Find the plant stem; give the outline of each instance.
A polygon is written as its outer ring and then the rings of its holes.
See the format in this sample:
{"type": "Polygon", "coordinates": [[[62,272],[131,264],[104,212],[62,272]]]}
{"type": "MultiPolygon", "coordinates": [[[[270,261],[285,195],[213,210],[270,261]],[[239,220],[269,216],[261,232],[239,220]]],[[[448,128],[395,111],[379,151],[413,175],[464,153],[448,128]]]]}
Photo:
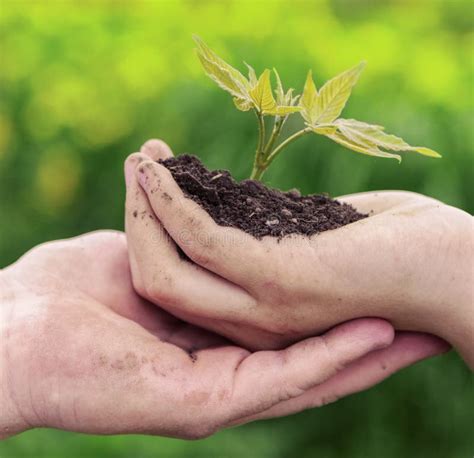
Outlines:
{"type": "Polygon", "coordinates": [[[259,166],[256,164],[255,163],[251,174],[250,179],[255,180],[261,181],[261,179],[266,169],[267,168],[263,166],[259,166]]]}
{"type": "Polygon", "coordinates": [[[264,149],[264,153],[265,159],[272,150],[273,146],[275,142],[278,138],[280,134],[283,124],[283,118],[276,118],[272,132],[268,142],[264,149]]]}
{"type": "Polygon", "coordinates": [[[255,115],[256,113],[258,123],[259,135],[257,147],[254,160],[253,168],[251,176],[251,179],[259,179],[255,177],[263,161],[263,154],[265,139],[265,124],[264,119],[262,114],[255,110],[255,115]]]}
{"type": "MultiPolygon", "coordinates": [[[[281,127],[280,125],[277,131],[276,125],[266,147],[262,152],[259,148],[255,157],[254,165],[250,179],[261,180],[266,170],[280,152],[292,142],[304,135],[312,131],[311,128],[307,127],[297,132],[289,137],[281,143],[272,151],[270,151],[276,138],[278,137],[281,127]]],[[[260,138],[259,139],[259,145],[261,145],[260,138]]]]}
{"type": "Polygon", "coordinates": [[[299,131],[289,137],[277,146],[268,156],[265,163],[266,167],[267,168],[272,162],[279,153],[292,142],[304,135],[311,132],[311,128],[307,127],[306,128],[299,131]]]}
{"type": "Polygon", "coordinates": [[[265,139],[265,124],[263,115],[256,111],[255,112],[257,117],[259,129],[259,136],[256,154],[261,154],[263,151],[265,139]]]}

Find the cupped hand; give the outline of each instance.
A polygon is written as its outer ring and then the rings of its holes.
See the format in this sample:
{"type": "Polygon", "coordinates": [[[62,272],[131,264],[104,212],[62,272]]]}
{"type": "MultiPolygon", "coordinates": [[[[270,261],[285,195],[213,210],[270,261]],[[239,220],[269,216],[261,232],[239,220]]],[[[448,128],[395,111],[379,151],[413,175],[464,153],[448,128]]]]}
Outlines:
{"type": "MultiPolygon", "coordinates": [[[[389,323],[374,319],[357,320],[340,326],[320,337],[308,339],[281,351],[251,352],[230,343],[223,338],[181,321],[139,297],[132,288],[125,235],[121,233],[104,231],[39,246],[0,273],[1,334],[0,373],[0,436],[5,437],[33,427],[50,427],[96,434],[143,433],[189,438],[204,437],[224,427],[260,418],[282,415],[325,403],[375,384],[399,368],[445,349],[445,343],[428,337],[398,336],[392,344],[393,330],[389,323]]],[[[157,261],[164,265],[169,261],[158,255],[157,261]]]]}
{"type": "Polygon", "coordinates": [[[179,317],[220,333],[249,348],[258,349],[279,348],[300,338],[320,332],[355,315],[360,316],[377,315],[352,308],[350,294],[341,290],[341,282],[332,290],[326,286],[327,296],[314,297],[324,286],[322,276],[335,272],[323,272],[314,283],[316,265],[310,267],[308,257],[319,257],[310,239],[301,238],[296,241],[296,248],[292,246],[293,238],[278,242],[269,237],[259,241],[239,230],[219,226],[192,200],[185,198],[167,170],[154,161],[173,155],[168,146],[159,140],[151,140],[142,147],[140,153],[134,153],[126,160],[125,169],[127,188],[126,223],[133,280],[136,289],[140,294],[179,317]],[[328,302],[331,294],[338,294],[335,304],[328,302]],[[165,256],[169,261],[164,265],[158,261],[165,256]]]}
{"type": "Polygon", "coordinates": [[[376,316],[390,320],[396,329],[429,332],[447,339],[459,349],[470,364],[474,364],[472,343],[473,315],[471,282],[473,244],[471,215],[422,195],[400,191],[358,194],[341,198],[363,212],[370,213],[370,217],[340,228],[310,237],[292,236],[278,240],[272,237],[257,239],[238,229],[220,226],[194,201],[185,197],[167,169],[155,161],[172,155],[170,149],[158,141],[150,141],[137,153],[130,156],[126,163],[127,190],[126,221],[134,283],[138,292],[177,316],[216,331],[250,348],[276,348],[328,329],[338,323],[359,317],[376,316]],[[162,255],[174,260],[166,266],[158,263],[162,255]]]}

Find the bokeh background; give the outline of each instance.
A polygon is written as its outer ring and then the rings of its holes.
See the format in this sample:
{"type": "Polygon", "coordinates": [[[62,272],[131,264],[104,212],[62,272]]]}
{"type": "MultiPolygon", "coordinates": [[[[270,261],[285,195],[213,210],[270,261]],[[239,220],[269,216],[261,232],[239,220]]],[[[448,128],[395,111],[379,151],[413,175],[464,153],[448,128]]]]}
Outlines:
{"type": "MultiPolygon", "coordinates": [[[[242,70],[244,58],[259,71],[275,65],[287,86],[301,89],[308,68],[312,68],[318,84],[365,58],[369,62],[344,115],[381,124],[413,144],[427,145],[443,153],[442,161],[406,154],[403,163],[354,154],[322,137],[302,138],[279,158],[265,177],[268,184],[284,189],[299,187],[304,193],[325,192],[335,195],[375,189],[404,189],[427,194],[472,213],[474,209],[473,179],[473,0],[193,1],[1,1],[0,9],[0,267],[6,266],[35,244],[100,228],[123,229],[124,186],[122,179],[122,160],[150,137],[161,137],[177,152],[196,152],[210,168],[229,168],[238,179],[249,175],[256,138],[255,116],[236,111],[230,98],[205,76],[193,51],[192,33],[198,33],[209,45],[242,70]]],[[[46,430],[31,431],[0,444],[1,457],[131,457],[377,457],[466,457],[474,455],[473,378],[456,354],[449,354],[403,371],[374,389],[323,408],[284,419],[263,422],[222,432],[198,443],[142,436],[96,437],[46,430]]]]}

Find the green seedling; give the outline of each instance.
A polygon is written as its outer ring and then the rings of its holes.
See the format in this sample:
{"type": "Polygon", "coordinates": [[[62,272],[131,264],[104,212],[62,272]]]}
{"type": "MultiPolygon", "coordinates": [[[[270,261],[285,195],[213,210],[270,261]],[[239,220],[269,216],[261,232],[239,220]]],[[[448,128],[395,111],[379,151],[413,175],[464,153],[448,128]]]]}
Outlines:
{"type": "Polygon", "coordinates": [[[199,37],[195,36],[198,56],[207,75],[223,89],[232,95],[236,107],[242,111],[254,111],[257,117],[259,133],[251,179],[261,180],[264,173],[281,151],[298,138],[311,133],[323,135],[353,151],[373,156],[396,159],[401,162],[401,156],[392,152],[410,151],[437,158],[442,157],[438,153],[426,147],[412,146],[399,137],[384,132],[384,127],[370,124],[352,119],[345,119],[340,116],[365,65],[364,61],[326,82],[318,92],[310,70],[307,75],[302,94],[294,95],[294,89],[284,90],[278,72],[273,68],[277,88],[272,90],[271,71],[266,68],[258,78],[254,69],[247,63],[248,78],[214,53],[199,37]],[[304,124],[302,128],[285,139],[278,143],[282,129],[288,117],[297,113],[302,117],[304,124]],[[270,134],[266,135],[267,125],[266,118],[273,117],[273,127],[270,134]]]}

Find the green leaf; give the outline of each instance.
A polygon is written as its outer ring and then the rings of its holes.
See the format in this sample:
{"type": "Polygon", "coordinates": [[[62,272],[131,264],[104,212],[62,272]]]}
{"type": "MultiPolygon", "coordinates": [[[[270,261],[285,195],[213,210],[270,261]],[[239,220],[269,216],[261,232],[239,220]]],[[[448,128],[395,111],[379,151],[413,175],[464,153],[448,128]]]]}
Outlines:
{"type": "Polygon", "coordinates": [[[351,140],[355,143],[362,145],[369,143],[373,144],[382,149],[396,151],[413,151],[428,156],[437,158],[442,157],[438,153],[428,148],[409,145],[401,138],[394,135],[388,134],[383,131],[383,127],[362,122],[351,119],[347,120],[343,119],[338,119],[335,123],[340,133],[351,140]]]}
{"type": "Polygon", "coordinates": [[[401,158],[399,155],[385,152],[380,150],[377,146],[373,144],[367,143],[363,145],[355,142],[352,139],[348,138],[339,132],[335,133],[325,135],[329,138],[347,148],[353,151],[372,156],[388,158],[392,158],[396,159],[401,163],[401,158]]]}
{"type": "Polygon", "coordinates": [[[316,102],[318,95],[318,93],[312,77],[312,72],[313,71],[309,70],[307,76],[302,94],[298,105],[302,108],[301,115],[309,125],[313,125],[315,121],[315,116],[316,102]]]}
{"type": "Polygon", "coordinates": [[[239,99],[249,99],[248,90],[250,89],[250,85],[246,78],[236,69],[231,66],[213,52],[198,36],[193,36],[197,46],[196,51],[204,69],[210,78],[214,80],[220,87],[239,99]]]}
{"type": "Polygon", "coordinates": [[[259,78],[256,86],[250,90],[249,94],[257,109],[260,113],[264,114],[268,114],[272,112],[277,108],[277,104],[273,96],[272,91],[270,79],[270,70],[266,69],[259,78]]]}
{"type": "Polygon", "coordinates": [[[338,118],[351,94],[352,88],[356,83],[362,71],[365,66],[365,62],[361,62],[360,64],[353,68],[344,72],[325,83],[316,98],[316,106],[312,115],[310,124],[314,125],[322,123],[329,123],[338,118]]]}

